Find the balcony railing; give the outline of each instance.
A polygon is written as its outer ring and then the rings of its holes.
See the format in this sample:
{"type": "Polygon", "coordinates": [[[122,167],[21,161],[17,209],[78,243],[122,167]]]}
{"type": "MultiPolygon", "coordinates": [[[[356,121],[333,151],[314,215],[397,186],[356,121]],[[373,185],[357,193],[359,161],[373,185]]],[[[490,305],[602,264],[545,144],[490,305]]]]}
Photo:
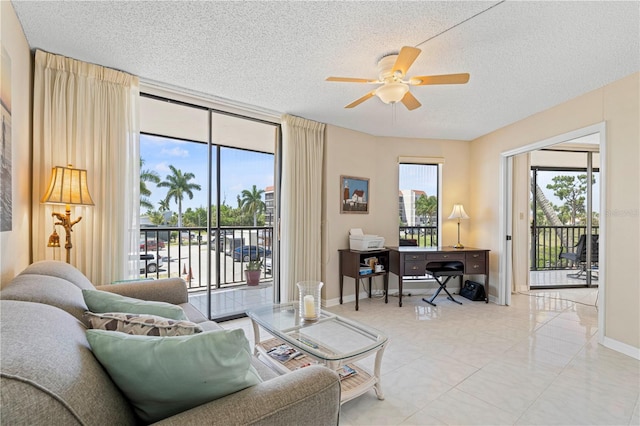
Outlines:
{"type": "MultiPolygon", "coordinates": [[[[156,260],[141,260],[141,276],[155,278],[180,277],[186,279],[189,290],[203,290],[207,288],[208,265],[211,258],[210,281],[212,288],[227,288],[245,284],[244,270],[248,262],[255,259],[257,253],[263,262],[261,280],[272,280],[271,258],[273,234],[272,227],[223,227],[219,229],[219,236],[214,228],[209,236],[205,227],[145,227],[141,229],[140,250],[141,254],[152,254],[162,259],[157,268],[147,266],[156,260]],[[248,246],[252,248],[248,250],[241,249],[248,246]]],[[[150,256],[140,256],[146,258],[150,256]]]]}
{"type": "Polygon", "coordinates": [[[403,239],[412,240],[416,240],[417,244],[422,247],[431,246],[438,246],[437,235],[437,226],[399,226],[399,237],[402,241],[403,239]]]}
{"type": "MultiPolygon", "coordinates": [[[[575,250],[571,248],[576,245],[581,235],[586,234],[586,226],[538,226],[531,228],[531,271],[564,269],[574,266],[569,264],[566,259],[560,259],[561,248],[565,252],[575,250]]],[[[599,228],[593,225],[592,232],[596,236],[599,232],[599,228]]],[[[597,258],[592,260],[597,262],[597,258]]]]}

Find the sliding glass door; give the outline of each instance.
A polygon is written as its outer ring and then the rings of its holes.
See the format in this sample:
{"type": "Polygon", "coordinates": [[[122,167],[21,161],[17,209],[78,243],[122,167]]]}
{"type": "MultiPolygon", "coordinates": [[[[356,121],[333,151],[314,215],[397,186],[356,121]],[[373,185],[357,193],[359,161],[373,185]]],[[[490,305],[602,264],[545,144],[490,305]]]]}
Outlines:
{"type": "Polygon", "coordinates": [[[530,254],[531,272],[540,272],[532,276],[531,288],[557,287],[576,287],[597,285],[598,278],[599,220],[599,170],[594,165],[598,153],[588,152],[546,151],[532,153],[531,182],[531,249],[530,254]]]}
{"type": "Polygon", "coordinates": [[[246,309],[245,304],[259,299],[271,303],[274,298],[274,270],[278,267],[273,260],[273,226],[276,220],[275,154],[279,132],[278,125],[204,107],[143,95],[141,102],[141,135],[140,139],[141,173],[141,276],[156,278],[180,276],[187,281],[191,302],[211,317],[231,316],[246,309]],[[260,265],[260,283],[252,289],[247,287],[244,271],[250,263],[260,265]],[[241,294],[233,290],[243,289],[241,294]]]}

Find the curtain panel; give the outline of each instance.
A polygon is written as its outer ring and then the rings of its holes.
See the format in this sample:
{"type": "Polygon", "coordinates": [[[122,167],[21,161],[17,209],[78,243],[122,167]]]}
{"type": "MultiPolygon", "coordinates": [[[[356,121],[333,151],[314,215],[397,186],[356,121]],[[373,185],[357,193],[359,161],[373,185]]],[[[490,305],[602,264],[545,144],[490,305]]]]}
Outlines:
{"type": "Polygon", "coordinates": [[[95,206],[71,206],[71,220],[81,216],[82,220],[73,227],[72,238],[71,263],[79,269],[96,285],[139,276],[139,138],[138,110],[139,82],[136,76],[108,68],[37,50],[35,58],[33,102],[33,182],[32,205],[32,256],[34,261],[49,259],[64,260],[64,231],[59,227],[62,248],[47,248],[47,240],[53,229],[52,212],[64,212],[64,206],[43,204],[40,201],[48,185],[52,167],[71,164],[74,168],[87,169],[88,188],[95,206]]]}
{"type": "Polygon", "coordinates": [[[281,121],[283,134],[282,145],[281,223],[281,298],[283,302],[297,299],[296,283],[305,280],[321,280],[321,232],[324,138],[325,124],[285,114],[281,121]]]}

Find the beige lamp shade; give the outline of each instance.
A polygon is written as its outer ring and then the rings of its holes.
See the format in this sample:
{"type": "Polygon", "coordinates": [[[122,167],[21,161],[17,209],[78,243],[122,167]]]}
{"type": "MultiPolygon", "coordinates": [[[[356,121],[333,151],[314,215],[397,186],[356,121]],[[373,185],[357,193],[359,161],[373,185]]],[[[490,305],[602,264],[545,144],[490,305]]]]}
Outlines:
{"type": "Polygon", "coordinates": [[[87,186],[87,171],[82,169],[76,169],[69,165],[68,167],[58,166],[52,168],[52,172],[48,188],[41,201],[43,203],[71,205],[94,205],[87,186]]]}
{"type": "Polygon", "coordinates": [[[468,219],[470,218],[466,213],[462,204],[454,204],[452,212],[448,218],[451,219],[468,219]]]}

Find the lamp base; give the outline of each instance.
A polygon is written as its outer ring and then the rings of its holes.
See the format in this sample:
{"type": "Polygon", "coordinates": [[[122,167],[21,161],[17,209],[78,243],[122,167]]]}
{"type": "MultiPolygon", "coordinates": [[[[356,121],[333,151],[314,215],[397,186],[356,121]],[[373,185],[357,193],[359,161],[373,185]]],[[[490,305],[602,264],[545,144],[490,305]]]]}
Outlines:
{"type": "Polygon", "coordinates": [[[458,242],[458,243],[453,246],[453,248],[459,249],[463,249],[464,247],[464,245],[458,242]]]}

